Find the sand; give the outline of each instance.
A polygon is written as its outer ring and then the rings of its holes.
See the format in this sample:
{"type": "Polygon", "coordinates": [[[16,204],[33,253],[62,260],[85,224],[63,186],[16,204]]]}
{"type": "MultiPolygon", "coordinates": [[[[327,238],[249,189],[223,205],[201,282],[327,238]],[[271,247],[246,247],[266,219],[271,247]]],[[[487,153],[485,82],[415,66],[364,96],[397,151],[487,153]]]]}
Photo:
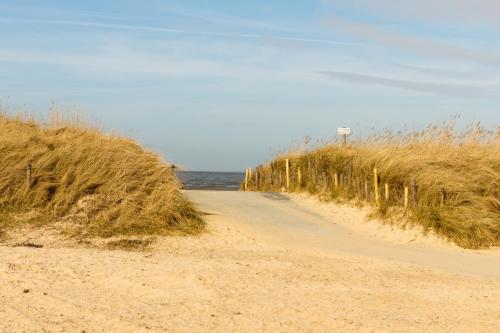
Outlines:
{"type": "MultiPolygon", "coordinates": [[[[229,332],[423,332],[500,332],[500,279],[496,278],[455,273],[402,262],[346,254],[311,248],[287,246],[270,236],[241,224],[224,215],[208,215],[207,219],[209,232],[197,237],[158,237],[153,246],[145,251],[104,250],[102,240],[90,240],[90,244],[59,238],[52,232],[26,232],[3,243],[0,250],[0,332],[229,332]],[[44,245],[40,248],[22,246],[12,246],[17,243],[44,245]]],[[[406,243],[390,230],[376,230],[379,238],[386,231],[386,238],[396,243],[406,243]]],[[[342,213],[342,207],[336,207],[337,213],[342,213]]]]}

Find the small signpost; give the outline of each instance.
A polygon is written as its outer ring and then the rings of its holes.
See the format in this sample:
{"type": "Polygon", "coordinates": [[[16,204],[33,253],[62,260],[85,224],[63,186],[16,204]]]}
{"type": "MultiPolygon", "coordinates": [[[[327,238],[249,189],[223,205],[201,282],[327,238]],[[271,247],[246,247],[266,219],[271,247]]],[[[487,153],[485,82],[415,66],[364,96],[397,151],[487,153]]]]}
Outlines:
{"type": "Polygon", "coordinates": [[[351,129],[347,127],[342,127],[338,128],[338,135],[339,135],[343,137],[343,147],[345,147],[347,143],[347,136],[351,134],[351,129]]]}

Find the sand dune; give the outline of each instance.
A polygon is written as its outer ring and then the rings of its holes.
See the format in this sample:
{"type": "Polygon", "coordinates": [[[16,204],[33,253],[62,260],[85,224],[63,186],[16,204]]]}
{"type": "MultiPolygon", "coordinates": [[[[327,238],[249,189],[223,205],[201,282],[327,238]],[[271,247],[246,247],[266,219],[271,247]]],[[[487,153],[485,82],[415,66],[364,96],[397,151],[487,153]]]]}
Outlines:
{"type": "MultiPolygon", "coordinates": [[[[185,332],[227,331],[248,332],[262,331],[269,332],[324,332],[328,331],[379,332],[399,331],[410,332],[434,331],[463,332],[491,332],[500,330],[500,278],[476,276],[429,268],[396,260],[342,253],[333,250],[299,246],[289,246],[277,235],[265,235],[225,214],[213,210],[207,218],[209,233],[195,237],[158,238],[152,249],[144,252],[98,249],[49,237],[24,235],[15,241],[37,241],[43,248],[8,246],[13,240],[0,247],[0,332],[160,332],[164,331],[185,332]]],[[[407,247],[391,240],[384,240],[396,246],[407,247]]]]}

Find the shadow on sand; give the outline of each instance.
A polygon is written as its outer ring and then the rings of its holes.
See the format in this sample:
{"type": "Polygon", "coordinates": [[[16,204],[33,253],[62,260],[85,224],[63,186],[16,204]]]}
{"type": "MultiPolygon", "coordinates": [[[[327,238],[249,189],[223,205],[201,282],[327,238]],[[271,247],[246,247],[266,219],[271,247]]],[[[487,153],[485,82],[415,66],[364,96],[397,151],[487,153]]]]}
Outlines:
{"type": "Polygon", "coordinates": [[[290,199],[290,198],[283,194],[276,192],[267,192],[265,193],[261,193],[261,195],[268,199],[272,200],[281,201],[289,201],[290,199]]]}

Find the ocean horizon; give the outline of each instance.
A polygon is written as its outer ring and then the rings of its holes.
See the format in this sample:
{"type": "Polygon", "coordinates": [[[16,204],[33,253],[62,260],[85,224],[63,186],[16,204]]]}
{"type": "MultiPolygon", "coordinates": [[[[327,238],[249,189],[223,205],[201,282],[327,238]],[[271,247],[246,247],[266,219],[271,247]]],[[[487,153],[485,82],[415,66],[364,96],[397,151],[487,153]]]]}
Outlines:
{"type": "Polygon", "coordinates": [[[227,172],[205,171],[176,171],[176,174],[183,185],[183,189],[190,190],[214,190],[235,191],[239,190],[242,181],[244,177],[244,172],[227,172]]]}

